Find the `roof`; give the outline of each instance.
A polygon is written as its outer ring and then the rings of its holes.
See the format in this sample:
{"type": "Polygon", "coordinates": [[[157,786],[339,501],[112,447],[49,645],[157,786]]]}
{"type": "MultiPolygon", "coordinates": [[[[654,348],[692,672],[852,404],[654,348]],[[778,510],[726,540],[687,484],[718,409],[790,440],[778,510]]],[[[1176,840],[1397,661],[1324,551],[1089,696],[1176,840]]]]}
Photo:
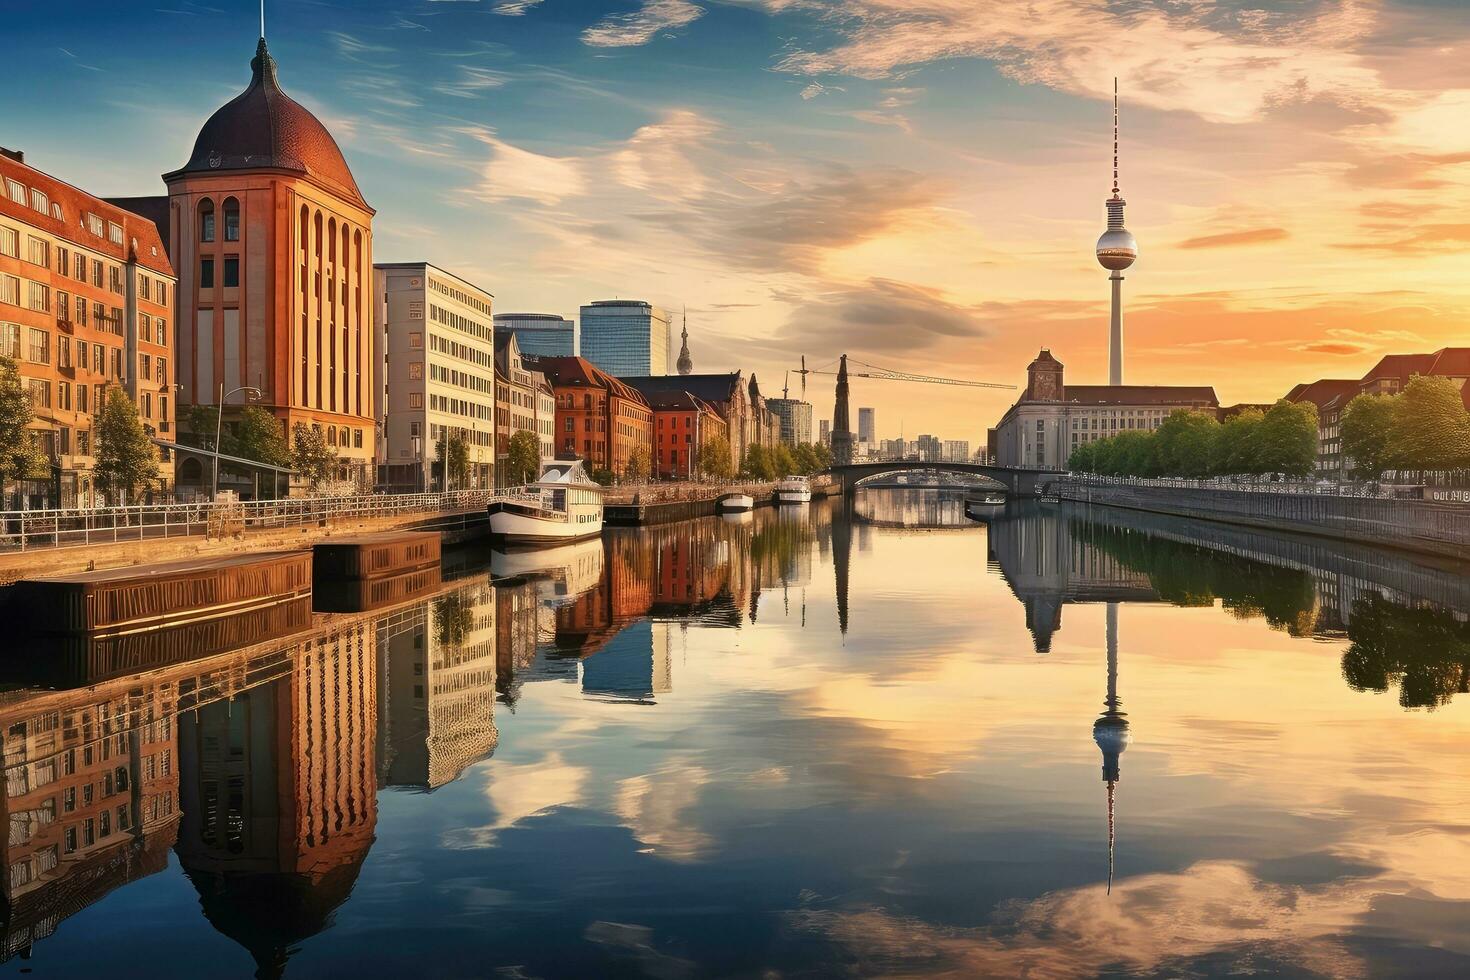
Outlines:
{"type": "Polygon", "coordinates": [[[165,194],[139,197],[110,197],[106,199],[109,203],[153,222],[160,236],[165,249],[169,247],[171,239],[170,230],[170,214],[169,199],[165,194]]]}
{"type": "Polygon", "coordinates": [[[1470,347],[1447,347],[1439,351],[1434,355],[1435,359],[1428,373],[1437,376],[1470,377],[1470,347]]]}
{"type": "Polygon", "coordinates": [[[1284,397],[1289,402],[1310,402],[1321,409],[1340,396],[1348,392],[1356,392],[1360,386],[1360,381],[1349,379],[1322,379],[1314,382],[1299,384],[1284,397]]]}
{"type": "Polygon", "coordinates": [[[1360,383],[1366,385],[1380,378],[1407,378],[1415,374],[1423,374],[1428,373],[1436,358],[1434,353],[1424,354],[1397,354],[1385,355],[1362,379],[1360,383]]]}
{"type": "Polygon", "coordinates": [[[40,190],[49,200],[51,207],[45,214],[11,199],[0,181],[0,215],[31,226],[91,251],[109,256],[120,262],[136,261],[140,266],[171,278],[175,275],[158,228],[152,220],[95,196],[29,165],[8,154],[0,153],[0,176],[18,181],[29,190],[40,190]],[[95,214],[104,221],[122,226],[123,243],[112,242],[104,225],[103,235],[95,235],[87,227],[85,217],[87,213],[95,214]],[[54,216],[57,204],[60,208],[61,218],[54,216]]]}
{"type": "Polygon", "coordinates": [[[647,401],[639,390],[627,383],[600,370],[583,357],[560,356],[556,357],[543,357],[536,359],[535,368],[543,373],[553,386],[571,386],[602,387],[617,396],[646,405],[647,401]]]}
{"type": "Polygon", "coordinates": [[[1028,367],[1028,371],[1040,364],[1054,364],[1059,367],[1062,367],[1061,363],[1051,354],[1050,350],[1046,348],[1042,348],[1038,355],[1028,367]]]}
{"type": "Polygon", "coordinates": [[[265,39],[261,38],[251,64],[252,78],[247,90],[216,111],[202,126],[190,158],[180,169],[163,176],[167,183],[189,174],[237,171],[283,170],[301,174],[366,210],[370,211],[338,146],[326,127],[306,109],[286,95],[279,86],[276,62],[268,52],[265,39]]]}
{"type": "Polygon", "coordinates": [[[648,398],[664,392],[688,392],[709,403],[730,402],[741,388],[740,371],[728,373],[626,377],[621,379],[648,398]]]}
{"type": "Polygon", "coordinates": [[[1077,385],[1065,385],[1063,403],[1072,403],[1106,405],[1184,405],[1203,404],[1213,407],[1219,405],[1213,386],[1077,385]]]}
{"type": "Polygon", "coordinates": [[[713,414],[718,414],[714,407],[704,400],[686,391],[665,391],[653,392],[645,397],[651,408],[655,410],[696,410],[713,414]]]}
{"type": "Polygon", "coordinates": [[[533,313],[498,313],[493,315],[494,321],[542,321],[559,326],[564,325],[568,326],[572,325],[572,321],[559,314],[533,313]]]}

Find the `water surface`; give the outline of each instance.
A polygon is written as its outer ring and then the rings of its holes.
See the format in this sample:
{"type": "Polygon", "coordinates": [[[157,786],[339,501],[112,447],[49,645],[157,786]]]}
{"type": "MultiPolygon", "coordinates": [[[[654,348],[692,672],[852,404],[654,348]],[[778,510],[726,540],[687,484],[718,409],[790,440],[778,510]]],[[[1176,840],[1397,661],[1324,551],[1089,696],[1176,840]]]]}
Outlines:
{"type": "Polygon", "coordinates": [[[607,534],[603,541],[537,555],[450,554],[440,583],[409,583],[372,611],[329,614],[288,606],[203,629],[109,644],[31,644],[13,684],[49,684],[0,695],[9,830],[2,970],[56,976],[199,976],[808,977],[842,975],[1429,976],[1470,972],[1470,624],[1466,571],[1379,552],[1117,511],[1016,503],[976,524],[950,492],[879,490],[828,503],[607,534]]]}

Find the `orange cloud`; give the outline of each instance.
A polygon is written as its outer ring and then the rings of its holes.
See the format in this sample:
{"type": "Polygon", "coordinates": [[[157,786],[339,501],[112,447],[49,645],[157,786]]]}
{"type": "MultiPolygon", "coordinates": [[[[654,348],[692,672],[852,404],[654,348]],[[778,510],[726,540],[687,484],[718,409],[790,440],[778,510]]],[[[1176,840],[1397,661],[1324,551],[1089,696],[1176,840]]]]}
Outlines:
{"type": "Polygon", "coordinates": [[[1286,230],[1278,227],[1266,227],[1190,238],[1180,243],[1178,247],[1182,249],[1202,249],[1243,246],[1284,240],[1290,236],[1286,230]]]}

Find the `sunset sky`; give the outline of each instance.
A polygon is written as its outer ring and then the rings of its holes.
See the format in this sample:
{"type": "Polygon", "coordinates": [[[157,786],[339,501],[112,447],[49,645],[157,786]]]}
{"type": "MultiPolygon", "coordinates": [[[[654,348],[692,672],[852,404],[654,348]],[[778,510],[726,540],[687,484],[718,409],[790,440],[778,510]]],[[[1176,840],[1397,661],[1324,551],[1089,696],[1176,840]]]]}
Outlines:
{"type": "MultiPolygon", "coordinates": [[[[918,372],[1018,384],[1038,346],[1050,346],[1076,384],[1105,381],[1107,280],[1092,256],[1110,186],[1110,94],[1114,74],[1123,92],[1122,188],[1141,253],[1125,284],[1128,382],[1214,384],[1223,402],[1274,400],[1299,380],[1361,375],[1380,354],[1470,343],[1470,70],[1470,8],[1461,0],[1407,2],[1099,0],[267,0],[267,31],[285,89],[332,129],[373,207],[377,261],[427,259],[490,290],[499,310],[574,313],[582,302],[617,296],[687,308],[696,370],[754,369],[769,396],[803,354],[816,367],[845,352],[867,362],[918,372]]],[[[41,169],[108,196],[163,192],[158,175],[185,162],[203,119],[246,86],[259,21],[255,0],[56,1],[6,13],[9,96],[0,139],[41,169]]],[[[877,407],[880,438],[924,432],[978,443],[1016,393],[855,381],[852,404],[877,407]]],[[[818,419],[832,415],[832,379],[817,377],[806,390],[818,419]]]]}

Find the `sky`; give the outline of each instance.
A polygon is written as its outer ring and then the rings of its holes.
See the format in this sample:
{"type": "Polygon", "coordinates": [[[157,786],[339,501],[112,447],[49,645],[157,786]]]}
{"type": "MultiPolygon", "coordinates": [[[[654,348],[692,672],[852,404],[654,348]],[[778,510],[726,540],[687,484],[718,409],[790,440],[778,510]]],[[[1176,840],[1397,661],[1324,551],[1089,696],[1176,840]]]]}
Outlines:
{"type": "MultiPolygon", "coordinates": [[[[802,361],[823,368],[845,352],[868,365],[1021,386],[1027,362],[1045,345],[1063,362],[1071,383],[1106,382],[1108,281],[1092,256],[1111,186],[1111,87],[1116,74],[1122,94],[1121,186],[1141,255],[1124,283],[1127,382],[1214,385],[1223,403],[1276,400],[1298,381],[1363,375],[1380,355],[1470,343],[1470,126],[1470,5],[1461,0],[1027,0],[266,0],[267,32],[285,90],[328,124],[373,207],[376,261],[428,260],[489,290],[499,312],[575,312],[592,299],[641,298],[687,315],[696,371],[753,370],[770,397],[802,361]]],[[[0,143],[27,151],[27,162],[98,194],[162,193],[159,175],[183,164],[206,117],[246,86],[260,19],[256,0],[56,0],[7,12],[4,42],[11,86],[0,143]]],[[[926,433],[980,443],[1017,392],[855,379],[851,407],[876,407],[879,438],[926,433]]],[[[813,374],[804,391],[818,419],[832,417],[833,378],[813,374]]]]}

